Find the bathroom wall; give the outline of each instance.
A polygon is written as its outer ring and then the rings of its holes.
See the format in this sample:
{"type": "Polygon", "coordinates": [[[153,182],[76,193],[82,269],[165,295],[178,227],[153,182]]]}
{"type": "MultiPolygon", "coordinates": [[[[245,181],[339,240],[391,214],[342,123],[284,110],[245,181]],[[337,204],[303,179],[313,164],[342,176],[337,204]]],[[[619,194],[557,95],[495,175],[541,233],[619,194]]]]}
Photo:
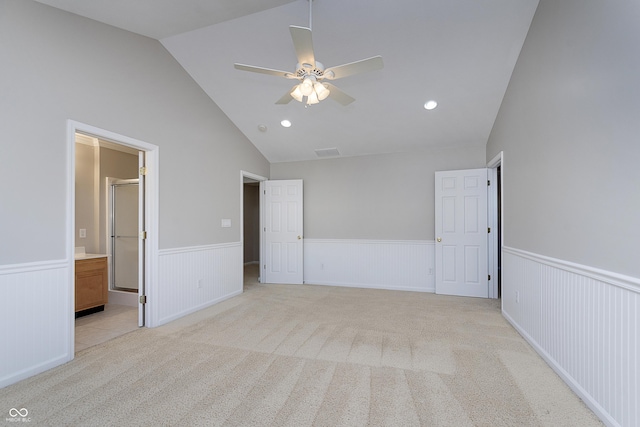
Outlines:
{"type": "Polygon", "coordinates": [[[107,229],[107,194],[106,182],[108,177],[123,179],[133,179],[138,178],[138,155],[132,154],[101,146],[89,145],[96,139],[78,135],[76,146],[76,176],[75,180],[76,198],[75,203],[76,225],[75,229],[76,246],[84,246],[87,253],[106,253],[107,229]],[[86,231],[86,237],[81,237],[80,232],[81,228],[86,231]]]}
{"type": "Polygon", "coordinates": [[[99,253],[106,253],[107,219],[107,204],[106,181],[108,177],[123,179],[135,179],[139,177],[138,172],[138,156],[136,155],[100,146],[99,194],[97,201],[99,216],[99,253]]]}
{"type": "Polygon", "coordinates": [[[76,225],[75,230],[76,246],[84,246],[87,253],[97,253],[99,245],[98,236],[98,207],[96,203],[96,188],[97,184],[96,175],[96,158],[99,154],[99,150],[96,147],[82,143],[76,143],[76,155],[75,188],[76,195],[75,206],[75,211],[76,225]],[[86,232],[86,237],[81,237],[79,230],[83,228],[86,232]]]}

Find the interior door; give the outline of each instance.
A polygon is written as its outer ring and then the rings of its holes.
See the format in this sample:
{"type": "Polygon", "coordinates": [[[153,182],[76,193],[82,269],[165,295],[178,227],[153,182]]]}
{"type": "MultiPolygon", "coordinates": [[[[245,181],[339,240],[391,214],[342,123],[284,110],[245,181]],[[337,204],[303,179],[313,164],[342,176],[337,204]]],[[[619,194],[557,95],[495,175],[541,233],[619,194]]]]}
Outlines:
{"type": "Polygon", "coordinates": [[[145,197],[145,180],[146,176],[145,151],[139,151],[138,155],[139,159],[138,212],[138,301],[139,305],[138,316],[138,326],[145,326],[145,315],[146,297],[145,288],[146,254],[146,250],[145,197]]]}
{"type": "Polygon", "coordinates": [[[441,294],[488,298],[488,252],[487,201],[488,169],[479,169],[435,172],[435,259],[436,293],[441,294]]]}
{"type": "Polygon", "coordinates": [[[260,190],[263,210],[263,251],[261,275],[261,282],[269,283],[303,284],[303,180],[268,180],[260,182],[260,190]]]}

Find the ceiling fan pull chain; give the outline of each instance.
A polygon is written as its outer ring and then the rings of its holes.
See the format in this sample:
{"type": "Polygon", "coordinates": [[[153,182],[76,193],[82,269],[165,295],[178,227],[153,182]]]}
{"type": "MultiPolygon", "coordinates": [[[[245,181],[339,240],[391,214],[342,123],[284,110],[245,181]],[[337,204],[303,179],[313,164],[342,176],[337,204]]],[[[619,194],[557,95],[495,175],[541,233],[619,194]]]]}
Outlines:
{"type": "Polygon", "coordinates": [[[308,0],[309,2],[309,29],[312,30],[312,6],[313,0],[308,0]]]}

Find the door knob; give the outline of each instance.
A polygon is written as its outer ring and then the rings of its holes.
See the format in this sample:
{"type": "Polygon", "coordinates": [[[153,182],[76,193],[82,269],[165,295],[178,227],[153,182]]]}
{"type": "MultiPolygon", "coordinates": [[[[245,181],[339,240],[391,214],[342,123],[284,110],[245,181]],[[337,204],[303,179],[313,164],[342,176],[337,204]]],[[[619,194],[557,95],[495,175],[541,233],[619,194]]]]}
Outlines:
{"type": "Polygon", "coordinates": [[[298,241],[299,240],[302,238],[299,234],[297,237],[298,241]]]}
{"type": "Polygon", "coordinates": [[[437,239],[437,242],[441,242],[442,240],[439,236],[437,239]]]}

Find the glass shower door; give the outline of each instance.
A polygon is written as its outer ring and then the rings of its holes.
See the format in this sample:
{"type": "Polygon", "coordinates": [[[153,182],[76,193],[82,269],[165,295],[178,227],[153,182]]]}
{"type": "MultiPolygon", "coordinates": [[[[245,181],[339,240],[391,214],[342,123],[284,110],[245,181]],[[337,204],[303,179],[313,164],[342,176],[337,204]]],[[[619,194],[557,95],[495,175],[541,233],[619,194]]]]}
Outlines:
{"type": "Polygon", "coordinates": [[[111,188],[112,195],[111,218],[111,247],[112,289],[125,291],[138,292],[138,215],[139,179],[119,180],[112,183],[111,188]]]}

